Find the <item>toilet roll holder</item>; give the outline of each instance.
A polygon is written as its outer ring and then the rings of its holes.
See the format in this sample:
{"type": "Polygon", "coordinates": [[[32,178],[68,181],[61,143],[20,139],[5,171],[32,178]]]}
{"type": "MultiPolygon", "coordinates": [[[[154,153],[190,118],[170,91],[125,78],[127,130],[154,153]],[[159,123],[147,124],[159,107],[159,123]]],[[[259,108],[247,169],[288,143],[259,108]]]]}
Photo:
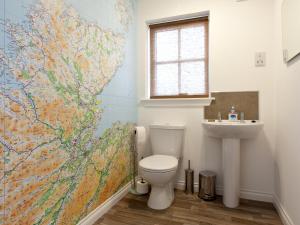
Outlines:
{"type": "MultiPolygon", "coordinates": [[[[132,157],[131,164],[132,162],[133,177],[130,192],[131,193],[135,195],[140,195],[147,194],[149,191],[149,183],[141,177],[142,178],[138,178],[137,175],[137,171],[138,165],[137,167],[138,161],[137,159],[138,155],[136,145],[136,141],[134,141],[132,157]]],[[[136,140],[136,138],[137,132],[135,128],[134,135],[134,140],[136,140]]],[[[143,157],[140,158],[143,159],[143,157]]]]}

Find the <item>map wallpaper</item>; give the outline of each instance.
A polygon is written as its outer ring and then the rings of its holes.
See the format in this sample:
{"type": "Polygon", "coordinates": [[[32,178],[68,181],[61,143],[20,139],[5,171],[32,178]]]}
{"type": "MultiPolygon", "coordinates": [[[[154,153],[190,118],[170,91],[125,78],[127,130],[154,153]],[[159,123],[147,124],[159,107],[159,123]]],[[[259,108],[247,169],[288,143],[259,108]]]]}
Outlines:
{"type": "Polygon", "coordinates": [[[134,125],[136,121],[135,58],[135,0],[0,0],[0,124],[0,225],[9,225],[20,224],[24,225],[57,224],[71,225],[77,223],[131,180],[130,159],[133,143],[134,125]]]}

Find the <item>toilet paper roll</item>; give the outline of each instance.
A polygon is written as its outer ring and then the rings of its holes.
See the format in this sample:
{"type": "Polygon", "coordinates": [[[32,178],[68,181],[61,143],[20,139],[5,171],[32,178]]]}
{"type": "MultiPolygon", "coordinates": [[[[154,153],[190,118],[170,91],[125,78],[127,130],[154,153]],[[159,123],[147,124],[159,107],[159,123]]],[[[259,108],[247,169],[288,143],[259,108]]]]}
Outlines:
{"type": "Polygon", "coordinates": [[[147,194],[149,190],[149,183],[147,181],[143,180],[138,180],[140,181],[137,181],[136,189],[137,193],[142,194],[147,194]]]}
{"type": "Polygon", "coordinates": [[[141,126],[137,126],[136,129],[136,146],[138,155],[143,154],[144,147],[146,142],[146,130],[145,128],[141,126]]]}

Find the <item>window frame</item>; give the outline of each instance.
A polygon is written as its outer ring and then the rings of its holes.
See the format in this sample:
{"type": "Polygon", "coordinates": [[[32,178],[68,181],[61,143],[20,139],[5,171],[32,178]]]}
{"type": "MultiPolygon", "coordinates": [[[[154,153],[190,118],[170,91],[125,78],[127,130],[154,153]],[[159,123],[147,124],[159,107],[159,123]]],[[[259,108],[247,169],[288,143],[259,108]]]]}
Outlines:
{"type": "MultiPolygon", "coordinates": [[[[149,48],[150,46],[150,61],[149,59],[150,65],[150,99],[156,99],[179,98],[205,98],[209,97],[209,76],[208,78],[209,72],[209,16],[203,16],[195,18],[179,20],[161,23],[153,24],[149,24],[150,43],[149,48]],[[155,37],[156,32],[160,30],[165,30],[169,29],[171,30],[177,27],[185,25],[192,25],[198,23],[203,23],[205,30],[205,54],[203,59],[199,59],[195,60],[196,59],[180,60],[180,59],[173,61],[162,62],[158,64],[178,63],[179,70],[178,71],[178,77],[180,78],[181,74],[180,65],[185,62],[198,61],[204,61],[205,69],[205,94],[199,94],[191,95],[187,94],[169,95],[154,95],[155,85],[155,72],[156,74],[155,68],[158,63],[154,60],[156,59],[155,54],[156,54],[155,37]]],[[[180,51],[180,47],[178,45],[178,51],[180,51]]],[[[180,42],[180,34],[179,38],[178,42],[180,42]]]]}

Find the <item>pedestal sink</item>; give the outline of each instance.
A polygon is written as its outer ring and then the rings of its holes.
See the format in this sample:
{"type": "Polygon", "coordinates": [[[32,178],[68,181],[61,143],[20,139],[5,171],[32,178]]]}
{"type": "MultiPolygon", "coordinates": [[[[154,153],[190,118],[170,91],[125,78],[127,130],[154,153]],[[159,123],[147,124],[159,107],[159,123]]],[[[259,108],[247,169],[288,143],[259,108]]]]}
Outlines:
{"type": "Polygon", "coordinates": [[[218,121],[213,122],[205,121],[202,123],[206,134],[211,137],[218,138],[222,138],[222,146],[223,168],[223,179],[224,183],[223,202],[226,207],[233,208],[237,207],[239,205],[240,185],[240,139],[246,139],[253,138],[259,133],[263,126],[263,123],[259,121],[250,121],[246,120],[243,122],[238,121],[234,122],[224,120],[220,122],[218,121]]]}

